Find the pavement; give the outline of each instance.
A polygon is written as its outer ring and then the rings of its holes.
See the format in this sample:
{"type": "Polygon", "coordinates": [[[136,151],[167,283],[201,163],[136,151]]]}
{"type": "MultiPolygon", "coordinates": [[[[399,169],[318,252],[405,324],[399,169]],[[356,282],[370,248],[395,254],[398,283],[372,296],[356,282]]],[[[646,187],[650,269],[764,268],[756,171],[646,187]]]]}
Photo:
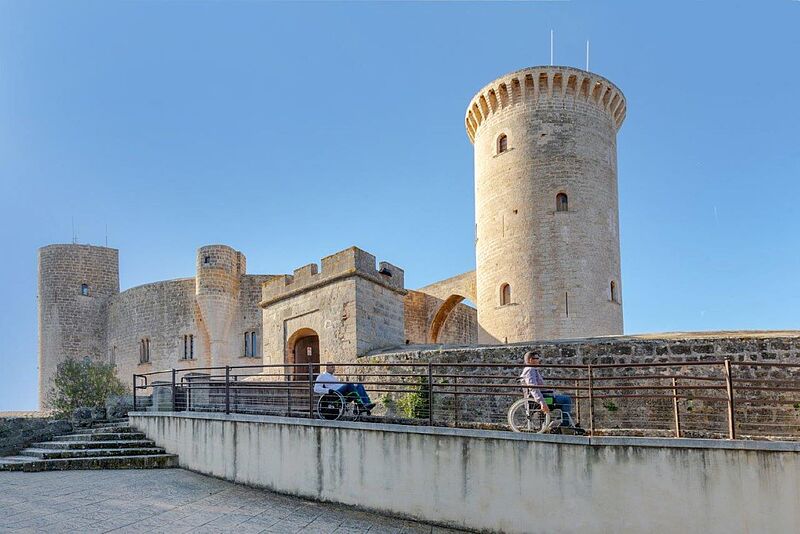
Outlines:
{"type": "Polygon", "coordinates": [[[435,533],[439,534],[460,532],[362,511],[349,506],[315,502],[239,485],[180,469],[157,470],[120,470],[39,472],[35,473],[0,472],[0,532],[46,532],[117,533],[140,532],[177,534],[186,532],[197,533],[235,532],[244,534],[265,532],[274,533],[435,533]]]}

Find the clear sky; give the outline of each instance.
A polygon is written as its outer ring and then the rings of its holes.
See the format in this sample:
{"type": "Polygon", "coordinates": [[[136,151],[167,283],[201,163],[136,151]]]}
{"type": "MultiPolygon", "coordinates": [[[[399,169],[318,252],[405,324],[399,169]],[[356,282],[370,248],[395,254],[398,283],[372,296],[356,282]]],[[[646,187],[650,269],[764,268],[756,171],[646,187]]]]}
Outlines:
{"type": "Polygon", "coordinates": [[[591,70],[608,77],[626,93],[629,112],[618,138],[623,292],[626,333],[687,330],[800,328],[800,2],[719,3],[629,2],[456,3],[353,3],[0,1],[0,279],[4,284],[0,329],[0,411],[37,407],[37,247],[72,240],[72,218],[80,243],[105,244],[120,249],[122,288],[194,274],[195,249],[203,244],[226,243],[246,253],[250,273],[282,273],[354,244],[405,269],[407,286],[413,288],[475,268],[472,149],[462,125],[466,106],[477,89],[508,71],[549,62],[549,30],[555,30],[555,64],[584,67],[585,40],[591,40],[591,70]]]}

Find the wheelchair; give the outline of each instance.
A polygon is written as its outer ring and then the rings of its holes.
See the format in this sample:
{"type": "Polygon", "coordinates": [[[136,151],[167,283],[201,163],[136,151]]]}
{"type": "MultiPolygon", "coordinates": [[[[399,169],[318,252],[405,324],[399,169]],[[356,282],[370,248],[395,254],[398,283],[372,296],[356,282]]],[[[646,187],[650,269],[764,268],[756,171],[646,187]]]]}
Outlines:
{"type": "Polygon", "coordinates": [[[585,435],[585,431],[576,423],[570,412],[562,410],[562,406],[555,402],[554,391],[541,391],[550,411],[546,413],[542,410],[540,404],[528,395],[526,389],[526,396],[512,404],[508,412],[508,424],[514,432],[525,432],[540,433],[585,435]]]}
{"type": "Polygon", "coordinates": [[[329,390],[328,392],[320,396],[316,403],[317,418],[325,420],[338,420],[342,419],[353,420],[358,420],[365,411],[361,409],[357,394],[351,393],[347,395],[343,395],[337,391],[333,390],[329,390]]]}

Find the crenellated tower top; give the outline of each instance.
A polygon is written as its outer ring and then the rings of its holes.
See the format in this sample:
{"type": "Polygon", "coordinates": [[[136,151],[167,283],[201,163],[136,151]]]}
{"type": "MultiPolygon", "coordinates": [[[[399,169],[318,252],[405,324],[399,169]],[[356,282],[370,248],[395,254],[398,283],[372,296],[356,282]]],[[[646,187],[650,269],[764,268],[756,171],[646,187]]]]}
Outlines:
{"type": "Polygon", "coordinates": [[[565,102],[580,100],[591,103],[608,113],[618,131],[626,116],[626,103],[622,91],[607,79],[591,72],[571,67],[559,66],[538,66],[519,70],[505,75],[493,81],[480,90],[471,101],[466,111],[465,124],[470,141],[473,142],[483,123],[493,115],[521,104],[535,104],[545,99],[557,100],[565,102]]]}

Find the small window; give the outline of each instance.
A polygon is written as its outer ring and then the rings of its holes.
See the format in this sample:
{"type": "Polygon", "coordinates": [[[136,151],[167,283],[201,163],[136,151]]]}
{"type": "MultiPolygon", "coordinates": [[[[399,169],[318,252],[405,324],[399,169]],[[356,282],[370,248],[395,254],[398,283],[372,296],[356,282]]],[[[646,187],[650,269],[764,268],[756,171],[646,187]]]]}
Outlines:
{"type": "Polygon", "coordinates": [[[501,285],[500,292],[500,305],[502,306],[507,305],[511,303],[511,288],[509,284],[506,283],[501,285]]]}
{"type": "Polygon", "coordinates": [[[616,302],[618,302],[618,298],[616,285],[614,281],[610,281],[610,293],[611,301],[616,302]]]}
{"type": "Polygon", "coordinates": [[[244,357],[258,357],[258,335],[256,331],[244,332],[244,357]]]}
{"type": "Polygon", "coordinates": [[[139,343],[139,364],[150,363],[150,342],[149,338],[142,338],[139,343]]]}
{"type": "Polygon", "coordinates": [[[184,343],[183,360],[189,360],[193,359],[194,353],[194,345],[193,334],[184,335],[184,343]]]}
{"type": "Polygon", "coordinates": [[[559,193],[556,197],[556,212],[568,212],[568,196],[564,193],[559,193]]]}
{"type": "Polygon", "coordinates": [[[205,256],[203,261],[204,265],[209,265],[211,262],[211,257],[207,255],[205,256]]]}
{"type": "Polygon", "coordinates": [[[497,152],[498,154],[506,152],[508,149],[508,138],[506,134],[501,134],[498,139],[497,146],[497,152]]]}
{"type": "Polygon", "coordinates": [[[86,284],[82,284],[81,287],[81,295],[85,296],[89,296],[89,286],[86,284]]]}

